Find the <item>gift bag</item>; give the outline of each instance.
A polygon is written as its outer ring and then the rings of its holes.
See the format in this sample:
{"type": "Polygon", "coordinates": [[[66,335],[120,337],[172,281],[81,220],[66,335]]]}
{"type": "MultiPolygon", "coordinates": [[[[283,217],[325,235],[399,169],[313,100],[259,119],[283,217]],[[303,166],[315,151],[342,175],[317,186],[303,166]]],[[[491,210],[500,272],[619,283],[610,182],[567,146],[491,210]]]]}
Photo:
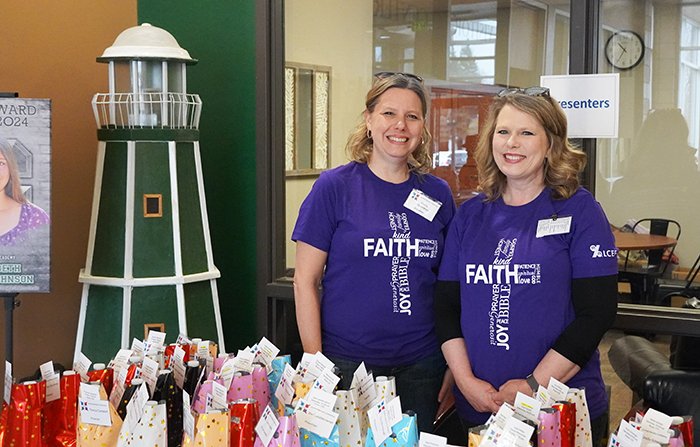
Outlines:
{"type": "Polygon", "coordinates": [[[230,438],[229,435],[229,416],[228,411],[224,412],[215,412],[198,415],[195,425],[194,434],[194,439],[192,439],[185,433],[183,437],[182,447],[228,447],[230,438]]]}
{"type": "Polygon", "coordinates": [[[96,364],[92,366],[96,369],[88,371],[87,375],[90,382],[95,382],[99,381],[104,387],[108,396],[110,394],[113,386],[114,380],[114,370],[111,368],[107,368],[102,364],[96,364]]]}
{"type": "Polygon", "coordinates": [[[339,443],[340,447],[355,447],[363,445],[363,434],[360,423],[360,418],[359,409],[353,397],[354,394],[349,391],[339,390],[336,393],[336,401],[334,411],[339,414],[336,424],[338,426],[339,438],[339,443]]]}
{"type": "Polygon", "coordinates": [[[132,379],[131,383],[127,385],[121,398],[118,406],[116,410],[121,420],[125,419],[127,410],[127,406],[132,397],[133,397],[141,386],[146,386],[141,379],[136,378],[132,379]]]}
{"type": "Polygon", "coordinates": [[[255,427],[259,419],[259,411],[257,402],[253,399],[244,399],[230,403],[229,407],[230,421],[230,447],[253,447],[256,436],[255,427]]]}
{"type": "Polygon", "coordinates": [[[72,371],[65,371],[60,379],[60,398],[46,403],[43,414],[43,438],[45,447],[72,447],[77,444],[78,408],[78,399],[80,383],[80,376],[72,371]]]}
{"type": "Polygon", "coordinates": [[[592,447],[592,438],[590,418],[585,393],[585,389],[570,388],[567,394],[566,400],[575,404],[576,408],[575,431],[575,447],[592,447]]]}
{"type": "Polygon", "coordinates": [[[538,415],[537,440],[537,445],[540,447],[561,447],[560,417],[560,414],[558,410],[554,408],[542,408],[538,415]]]}
{"type": "Polygon", "coordinates": [[[376,397],[371,405],[376,404],[383,400],[387,403],[397,396],[395,378],[392,376],[377,376],[375,379],[375,385],[376,397]]]}
{"type": "Polygon", "coordinates": [[[234,376],[231,382],[227,395],[228,402],[234,402],[240,400],[253,398],[253,378],[252,374],[241,372],[237,372],[234,376]]]}
{"type": "Polygon", "coordinates": [[[371,427],[368,429],[365,443],[365,447],[417,447],[419,438],[417,424],[417,416],[412,412],[403,415],[401,421],[392,426],[392,434],[378,446],[375,442],[371,427]]]}
{"type": "Polygon", "coordinates": [[[133,446],[146,447],[162,447],[166,445],[167,436],[166,407],[165,403],[160,403],[153,401],[148,401],[144,407],[144,411],[139,422],[135,428],[132,435],[133,442],[130,444],[133,446]]]}
{"type": "Polygon", "coordinates": [[[279,356],[273,359],[271,363],[271,371],[268,375],[269,395],[272,403],[272,407],[276,409],[280,407],[278,400],[275,395],[275,392],[278,386],[285,368],[287,364],[291,365],[291,355],[285,355],[283,356],[279,356]]]}
{"type": "Polygon", "coordinates": [[[7,429],[8,409],[9,407],[3,399],[2,406],[0,410],[0,447],[2,447],[5,445],[4,442],[5,436],[7,429]]]}
{"type": "Polygon", "coordinates": [[[333,428],[330,435],[326,438],[322,437],[311,431],[301,428],[300,431],[300,441],[301,447],[340,447],[338,425],[336,424],[333,428]]]}
{"type": "Polygon", "coordinates": [[[153,396],[153,400],[157,402],[163,401],[166,407],[167,425],[168,447],[178,447],[182,444],[183,421],[183,405],[182,390],[176,386],[173,371],[166,370],[158,376],[153,396]]]}
{"type": "MultiPolygon", "coordinates": [[[[194,400],[192,404],[192,409],[195,413],[200,414],[206,413],[207,395],[211,395],[213,392],[213,386],[214,380],[207,380],[201,384],[197,390],[194,400]]],[[[220,379],[218,382],[221,383],[220,379]]]]}
{"type": "MultiPolygon", "coordinates": [[[[116,446],[122,425],[122,420],[113,405],[109,402],[109,411],[112,425],[109,427],[82,423],[78,412],[78,422],[77,447],[95,447],[116,446]]],[[[103,386],[100,389],[100,398],[107,401],[107,396],[103,386]]]]}
{"type": "Polygon", "coordinates": [[[259,436],[255,439],[254,447],[301,447],[300,442],[300,435],[295,415],[283,416],[279,418],[279,425],[275,433],[267,446],[264,446],[259,436]]]}
{"type": "Polygon", "coordinates": [[[560,431],[561,447],[575,447],[576,439],[576,407],[575,403],[566,401],[557,401],[551,406],[560,412],[560,431]]]}
{"type": "Polygon", "coordinates": [[[10,403],[7,413],[7,428],[4,437],[5,446],[42,447],[42,424],[43,412],[46,396],[46,381],[37,382],[31,381],[12,385],[10,403]]]}
{"type": "Polygon", "coordinates": [[[270,402],[270,398],[269,383],[266,369],[263,365],[254,367],[252,374],[253,392],[253,398],[257,401],[259,410],[259,416],[261,416],[264,409],[270,402]]]}
{"type": "Polygon", "coordinates": [[[187,392],[190,396],[194,396],[196,389],[200,382],[203,373],[204,367],[199,361],[195,360],[190,360],[186,365],[185,372],[185,376],[184,381],[183,390],[187,392]]]}

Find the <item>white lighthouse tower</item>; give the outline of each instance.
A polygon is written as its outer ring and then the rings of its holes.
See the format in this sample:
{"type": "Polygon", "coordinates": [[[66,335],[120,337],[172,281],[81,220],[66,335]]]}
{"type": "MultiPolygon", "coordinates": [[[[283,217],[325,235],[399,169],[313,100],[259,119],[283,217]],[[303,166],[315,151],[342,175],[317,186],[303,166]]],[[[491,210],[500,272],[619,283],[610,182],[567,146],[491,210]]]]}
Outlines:
{"type": "Polygon", "coordinates": [[[92,103],[98,130],[97,163],[91,221],[85,268],[80,272],[79,280],[83,285],[76,349],[95,361],[108,361],[118,349],[128,347],[133,338],[143,339],[145,325],[163,325],[170,342],[180,333],[217,342],[223,352],[224,346],[216,280],[220,274],[213,261],[201,164],[198,127],[202,104],[198,95],[186,93],[186,66],[197,63],[166,30],[147,24],[124,30],[96,61],[108,64],[109,93],[96,93],[92,103]]]}

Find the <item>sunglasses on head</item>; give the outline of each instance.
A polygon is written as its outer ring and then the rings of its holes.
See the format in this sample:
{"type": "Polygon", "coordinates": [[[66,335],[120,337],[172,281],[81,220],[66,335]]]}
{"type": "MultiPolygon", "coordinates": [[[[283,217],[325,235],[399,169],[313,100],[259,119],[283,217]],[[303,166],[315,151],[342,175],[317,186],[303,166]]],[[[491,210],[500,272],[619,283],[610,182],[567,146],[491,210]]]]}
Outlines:
{"type": "Polygon", "coordinates": [[[398,75],[403,76],[414,79],[421,83],[423,83],[423,78],[417,75],[411,73],[399,72],[382,71],[374,74],[374,77],[378,79],[383,79],[389,77],[398,75]]]}
{"type": "Polygon", "coordinates": [[[508,88],[504,89],[497,93],[497,97],[502,97],[511,95],[516,94],[524,94],[524,95],[537,97],[539,96],[546,97],[550,97],[550,92],[549,88],[536,86],[523,89],[519,88],[508,88]]]}

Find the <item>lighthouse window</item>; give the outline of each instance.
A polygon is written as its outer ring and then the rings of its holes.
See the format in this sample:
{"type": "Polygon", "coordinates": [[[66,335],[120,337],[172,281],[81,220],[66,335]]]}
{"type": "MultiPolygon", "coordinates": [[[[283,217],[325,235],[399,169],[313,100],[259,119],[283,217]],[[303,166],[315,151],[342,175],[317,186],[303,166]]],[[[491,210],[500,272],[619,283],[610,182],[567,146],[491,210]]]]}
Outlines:
{"type": "Polygon", "coordinates": [[[148,218],[155,217],[162,217],[162,194],[144,194],[143,204],[144,210],[144,217],[148,218]]]}

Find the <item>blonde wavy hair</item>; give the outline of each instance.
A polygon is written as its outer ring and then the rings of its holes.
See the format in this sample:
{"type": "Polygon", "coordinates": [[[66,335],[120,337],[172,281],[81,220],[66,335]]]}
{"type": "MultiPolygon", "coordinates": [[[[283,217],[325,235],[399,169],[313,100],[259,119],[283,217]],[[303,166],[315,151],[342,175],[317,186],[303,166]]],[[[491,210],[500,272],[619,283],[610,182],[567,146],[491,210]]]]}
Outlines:
{"type": "Polygon", "coordinates": [[[535,118],[545,129],[550,148],[548,155],[543,165],[545,185],[553,189],[553,198],[562,199],[571,197],[580,186],[579,176],[586,164],[586,155],[571,144],[567,136],[567,118],[556,100],[547,95],[541,96],[533,96],[520,92],[514,92],[494,99],[481,132],[475,155],[479,176],[479,190],[485,194],[488,201],[493,201],[502,196],[508,179],[499,169],[494,159],[492,143],[498,115],[505,106],[509,105],[535,118]]]}
{"type": "MultiPolygon", "coordinates": [[[[412,75],[401,73],[396,73],[376,78],[372,86],[368,92],[365,99],[366,111],[372,114],[381,96],[388,90],[392,88],[401,88],[413,91],[420,98],[423,120],[422,141],[409,157],[408,162],[410,171],[420,174],[427,173],[431,167],[432,162],[429,150],[431,140],[431,136],[425,124],[427,119],[428,108],[427,93],[420,79],[412,75]]],[[[366,123],[364,117],[350,135],[346,144],[346,150],[351,160],[362,163],[367,163],[371,156],[373,148],[373,139],[368,135],[366,123]]]]}
{"type": "Polygon", "coordinates": [[[21,204],[28,202],[22,191],[21,186],[18,166],[14,155],[14,151],[9,142],[3,139],[0,139],[0,153],[2,154],[6,161],[9,173],[9,178],[7,183],[4,188],[4,193],[10,198],[21,204]]]}

